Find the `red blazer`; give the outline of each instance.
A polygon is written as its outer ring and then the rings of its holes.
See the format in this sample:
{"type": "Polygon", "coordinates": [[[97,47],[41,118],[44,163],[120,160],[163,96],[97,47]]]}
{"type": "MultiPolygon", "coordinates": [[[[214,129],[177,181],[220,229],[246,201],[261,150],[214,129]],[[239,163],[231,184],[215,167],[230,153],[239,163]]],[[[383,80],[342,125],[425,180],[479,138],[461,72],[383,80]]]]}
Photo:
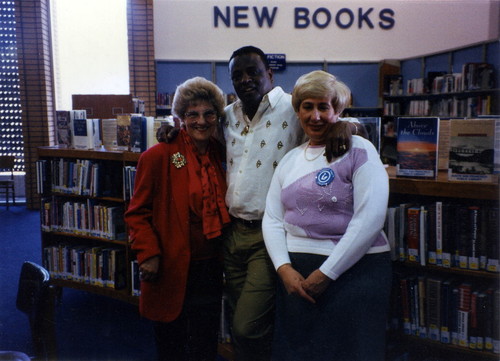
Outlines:
{"type": "MultiPolygon", "coordinates": [[[[156,282],[141,282],[140,312],[144,317],[156,321],[169,322],[175,320],[181,312],[184,300],[190,257],[189,224],[188,171],[186,165],[177,168],[170,157],[178,152],[186,157],[185,145],[182,140],[183,136],[178,136],[173,143],[168,144],[162,143],[155,145],[143,153],[139,160],[135,179],[134,194],[125,215],[125,219],[128,226],[132,244],[131,248],[136,251],[139,264],[147,259],[157,255],[161,256],[159,278],[156,282]]],[[[217,158],[220,165],[223,155],[223,147],[214,140],[210,146],[217,148],[217,158]]]]}

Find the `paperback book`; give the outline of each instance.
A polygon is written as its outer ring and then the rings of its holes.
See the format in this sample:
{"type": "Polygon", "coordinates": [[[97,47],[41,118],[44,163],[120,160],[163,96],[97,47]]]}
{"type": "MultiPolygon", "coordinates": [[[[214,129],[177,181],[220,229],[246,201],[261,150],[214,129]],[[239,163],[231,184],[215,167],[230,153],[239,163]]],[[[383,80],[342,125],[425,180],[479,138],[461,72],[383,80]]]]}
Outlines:
{"type": "Polygon", "coordinates": [[[500,134],[496,133],[496,123],[500,122],[498,119],[457,119],[450,122],[450,143],[449,160],[448,179],[452,181],[464,181],[495,182],[498,176],[495,173],[495,163],[500,161],[495,159],[495,147],[498,147],[498,138],[500,134]]]}
{"type": "Polygon", "coordinates": [[[397,154],[396,175],[401,177],[424,178],[432,179],[436,178],[437,174],[439,118],[435,117],[424,117],[420,118],[408,117],[401,117],[397,119],[397,154]]]}
{"type": "Polygon", "coordinates": [[[117,149],[119,150],[128,151],[130,148],[130,138],[131,118],[131,114],[122,114],[117,116],[117,149]]]}
{"type": "Polygon", "coordinates": [[[70,111],[56,111],[56,135],[58,145],[68,148],[72,147],[71,116],[70,111]]]}
{"type": "Polygon", "coordinates": [[[93,133],[91,124],[87,121],[86,112],[85,110],[72,110],[70,113],[70,117],[72,136],[72,142],[73,148],[78,149],[89,149],[91,143],[90,139],[93,139],[92,133],[93,133]]]}

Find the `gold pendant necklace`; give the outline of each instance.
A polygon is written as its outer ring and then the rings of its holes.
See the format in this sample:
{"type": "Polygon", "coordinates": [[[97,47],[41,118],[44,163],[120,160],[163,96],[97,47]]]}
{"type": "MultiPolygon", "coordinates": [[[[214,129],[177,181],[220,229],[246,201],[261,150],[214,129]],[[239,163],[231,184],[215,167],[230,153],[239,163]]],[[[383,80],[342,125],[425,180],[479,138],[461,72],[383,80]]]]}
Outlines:
{"type": "MultiPolygon", "coordinates": [[[[311,159],[309,158],[307,158],[307,151],[310,145],[309,141],[308,143],[304,149],[304,157],[306,161],[313,161],[320,157],[320,156],[325,154],[324,153],[323,151],[320,152],[315,156],[311,159]]],[[[321,147],[323,148],[326,146],[321,147]]]]}
{"type": "Polygon", "coordinates": [[[243,117],[243,119],[246,125],[245,126],[241,132],[242,137],[243,136],[245,136],[249,133],[250,125],[250,121],[247,116],[247,115],[244,114],[243,117]]]}

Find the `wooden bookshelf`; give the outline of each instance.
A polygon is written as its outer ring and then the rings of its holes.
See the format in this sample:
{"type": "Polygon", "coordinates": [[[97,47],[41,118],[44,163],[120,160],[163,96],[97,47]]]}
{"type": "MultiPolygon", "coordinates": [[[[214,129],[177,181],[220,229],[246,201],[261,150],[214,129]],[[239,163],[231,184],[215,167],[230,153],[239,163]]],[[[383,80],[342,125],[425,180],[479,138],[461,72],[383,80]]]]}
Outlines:
{"type": "MultiPolygon", "coordinates": [[[[51,283],[58,287],[75,289],[115,299],[135,305],[139,305],[139,297],[132,295],[131,281],[131,270],[130,263],[134,258],[127,239],[120,240],[103,238],[94,236],[77,234],[50,230],[52,231],[42,231],[42,249],[47,246],[52,245],[71,243],[76,245],[86,243],[93,245],[112,246],[122,247],[125,252],[125,272],[126,284],[124,288],[116,289],[94,285],[83,282],[59,278],[52,278],[51,283]]],[[[117,167],[122,168],[128,165],[136,165],[141,154],[125,151],[108,150],[104,148],[93,150],[85,150],[69,149],[58,146],[38,147],[38,159],[52,160],[53,159],[70,159],[74,160],[85,159],[97,161],[104,161],[117,167]]],[[[227,361],[234,361],[232,346],[230,343],[220,343],[218,346],[218,354],[227,361]]],[[[60,193],[50,191],[46,194],[42,195],[42,201],[44,196],[59,197],[66,199],[83,200],[93,197],[60,193]]],[[[121,197],[98,197],[94,200],[119,204],[126,208],[128,202],[121,197]]],[[[118,189],[122,188],[123,184],[115,184],[118,189]]],[[[40,210],[43,212],[43,205],[40,210]]],[[[42,253],[42,260],[44,256],[42,253]]]]}
{"type": "MultiPolygon", "coordinates": [[[[130,263],[134,257],[130,249],[126,235],[119,239],[111,239],[89,234],[84,232],[69,232],[50,229],[52,230],[42,230],[42,251],[47,247],[65,246],[74,247],[81,246],[111,248],[122,250],[124,259],[124,268],[123,272],[124,286],[120,288],[107,287],[100,285],[92,284],[88,281],[82,280],[76,280],[69,276],[55,275],[50,282],[59,287],[65,287],[77,289],[117,299],[126,302],[138,305],[138,296],[132,296],[130,263]]],[[[112,171],[116,171],[115,178],[120,180],[120,184],[112,184],[115,189],[115,195],[109,196],[94,196],[63,193],[50,189],[41,195],[42,202],[48,198],[64,200],[66,202],[85,202],[89,200],[125,210],[127,203],[123,196],[122,172],[124,166],[137,163],[140,154],[136,153],[112,150],[108,150],[104,148],[89,150],[70,149],[59,146],[38,147],[38,160],[52,161],[57,159],[72,160],[86,160],[103,162],[112,171]]],[[[42,253],[42,259],[48,269],[47,261],[42,253]]],[[[41,217],[43,217],[44,208],[42,203],[41,210],[41,217]]],[[[46,169],[49,177],[51,176],[50,169],[46,169]]]]}
{"type": "MultiPolygon", "coordinates": [[[[441,170],[436,179],[427,179],[405,178],[395,176],[395,167],[388,167],[387,169],[390,179],[390,205],[395,205],[406,202],[422,205],[429,201],[457,202],[461,204],[472,205],[480,204],[485,206],[498,207],[499,201],[499,182],[494,183],[472,182],[451,182],[447,180],[447,172],[441,170]]],[[[499,355],[487,350],[477,350],[451,343],[443,343],[429,338],[429,324],[425,323],[427,333],[426,337],[404,334],[402,325],[403,319],[399,318],[400,325],[397,331],[391,330],[388,334],[393,347],[390,352],[399,356],[405,352],[409,352],[408,360],[417,360],[424,355],[438,359],[449,360],[499,360],[499,355]]],[[[394,261],[395,280],[399,277],[408,279],[422,277],[426,283],[428,279],[455,280],[457,284],[470,284],[472,289],[481,292],[487,289],[498,289],[500,277],[498,273],[485,270],[473,270],[456,266],[446,267],[439,265],[428,264],[426,259],[425,265],[412,261],[394,261]]],[[[392,307],[404,298],[400,293],[400,284],[395,284],[393,289],[394,295],[392,307]]],[[[397,317],[402,317],[401,311],[396,311],[397,317]]],[[[453,236],[458,237],[458,228],[453,236]]],[[[424,303],[429,295],[425,294],[424,303]]],[[[429,310],[425,308],[426,317],[429,310]]]]}

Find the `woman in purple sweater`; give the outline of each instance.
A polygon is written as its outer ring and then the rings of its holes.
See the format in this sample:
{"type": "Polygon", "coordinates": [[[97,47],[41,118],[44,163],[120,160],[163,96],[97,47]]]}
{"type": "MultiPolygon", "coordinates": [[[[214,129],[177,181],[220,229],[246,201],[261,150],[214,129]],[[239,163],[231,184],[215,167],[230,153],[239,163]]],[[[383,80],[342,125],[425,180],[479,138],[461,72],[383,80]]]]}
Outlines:
{"type": "Polygon", "coordinates": [[[387,207],[389,190],[387,173],[374,146],[368,140],[356,135],[350,136],[351,131],[347,122],[338,121],[341,113],[350,100],[350,90],[332,75],[322,71],[315,71],[299,77],[292,94],[292,103],[309,141],[289,152],[281,161],[276,170],[267,196],[263,227],[265,243],[281,281],[277,297],[276,329],[273,353],[274,360],[347,360],[384,360],[385,330],[391,283],[391,265],[388,242],[383,230],[387,207]],[[345,144],[337,140],[347,136],[350,141],[345,144]]]}

